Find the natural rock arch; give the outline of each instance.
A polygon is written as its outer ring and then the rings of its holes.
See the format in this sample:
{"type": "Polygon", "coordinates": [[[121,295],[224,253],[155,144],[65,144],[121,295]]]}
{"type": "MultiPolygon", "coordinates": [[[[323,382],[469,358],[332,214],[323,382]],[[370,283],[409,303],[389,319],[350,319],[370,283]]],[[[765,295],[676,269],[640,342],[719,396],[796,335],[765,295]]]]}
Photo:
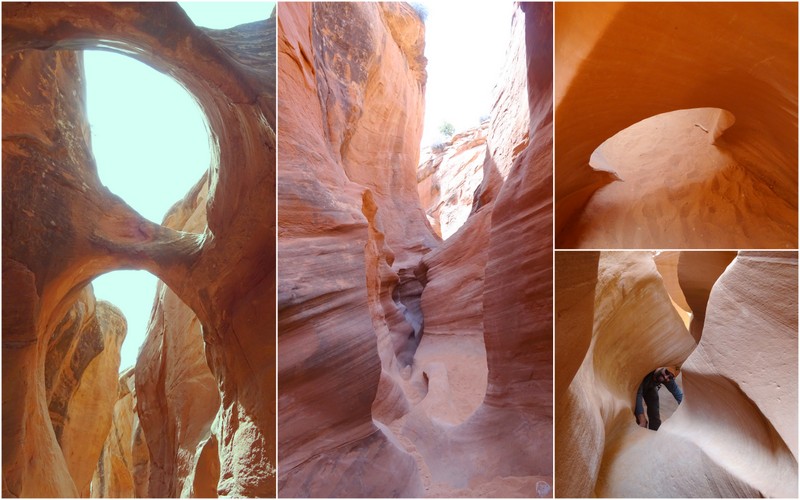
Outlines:
{"type": "Polygon", "coordinates": [[[18,496],[72,496],[76,494],[42,404],[44,340],[63,316],[78,294],[93,277],[116,268],[146,269],[167,283],[201,319],[208,358],[221,392],[220,494],[271,496],[274,492],[274,378],[274,343],[263,341],[261,325],[274,325],[274,204],[263,202],[274,198],[275,60],[254,54],[248,44],[257,38],[274,55],[274,20],[259,24],[249,37],[213,39],[194,26],[176,4],[3,4],[4,129],[3,134],[3,353],[3,494],[18,496]],[[219,153],[209,174],[208,228],[202,235],[176,231],[144,220],[99,184],[88,150],[79,63],[74,54],[61,51],[103,47],[121,51],[173,76],[196,97],[207,117],[219,153]],[[233,453],[250,452],[249,467],[233,453]]]}

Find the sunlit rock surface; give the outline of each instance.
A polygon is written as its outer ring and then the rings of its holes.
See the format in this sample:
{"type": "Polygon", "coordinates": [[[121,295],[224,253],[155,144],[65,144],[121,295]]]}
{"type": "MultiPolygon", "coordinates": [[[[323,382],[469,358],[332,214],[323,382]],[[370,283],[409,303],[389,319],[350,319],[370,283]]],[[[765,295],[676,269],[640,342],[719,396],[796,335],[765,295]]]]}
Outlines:
{"type": "MultiPolygon", "coordinates": [[[[149,451],[151,465],[148,480],[148,496],[157,497],[191,496],[195,475],[196,455],[200,454],[200,445],[211,437],[211,425],[218,411],[220,400],[215,381],[206,361],[201,326],[197,317],[187,305],[170,289],[159,283],[147,335],[137,359],[136,376],[138,416],[149,451]]],[[[201,232],[206,225],[205,211],[208,186],[203,177],[180,203],[175,205],[165,217],[163,226],[189,232],[201,232]]],[[[204,492],[205,496],[216,496],[217,477],[204,478],[215,487],[204,492]]]]}
{"type": "Polygon", "coordinates": [[[456,134],[446,143],[433,145],[422,150],[417,175],[419,197],[429,222],[436,233],[445,239],[449,237],[461,227],[472,212],[474,195],[483,178],[483,167],[486,156],[486,136],[489,125],[488,119],[479,127],[456,134]]]}
{"type": "Polygon", "coordinates": [[[133,465],[132,446],[134,421],[136,413],[136,400],[133,368],[127,370],[120,376],[116,402],[113,408],[112,428],[108,435],[92,478],[91,489],[91,498],[130,498],[134,497],[133,465]]]}
{"type": "MultiPolygon", "coordinates": [[[[274,254],[275,102],[274,19],[233,31],[205,32],[195,27],[175,3],[97,4],[3,4],[3,496],[75,496],[84,492],[84,478],[73,480],[72,453],[62,452],[48,406],[45,380],[47,343],[84,288],[96,276],[117,269],[146,269],[161,279],[197,317],[205,344],[205,360],[215,381],[220,400],[218,408],[219,480],[213,493],[235,496],[274,496],[275,443],[274,254]],[[174,77],[196,97],[207,118],[216,152],[209,174],[209,192],[205,204],[207,224],[193,232],[176,231],[144,220],[99,182],[89,146],[81,57],[74,51],[102,46],[125,52],[174,77]]],[[[162,481],[149,456],[149,443],[172,440],[175,436],[151,435],[134,421],[133,448],[134,475],[162,481]]],[[[117,394],[115,382],[109,391],[107,412],[112,413],[117,394]]],[[[102,443],[87,468],[89,480],[99,460],[102,443]]],[[[148,495],[143,483],[134,479],[135,494],[148,495]]]]}
{"type": "MultiPolygon", "coordinates": [[[[603,252],[595,266],[590,253],[558,253],[556,263],[556,312],[569,320],[556,322],[556,495],[563,497],[740,497],[767,496],[792,497],[797,495],[797,388],[793,381],[797,375],[797,252],[741,252],[733,259],[729,252],[689,252],[680,254],[676,271],[688,304],[694,309],[704,308],[705,315],[698,344],[685,326],[666,291],[672,287],[657,269],[651,252],[603,252]],[[633,414],[636,389],[643,376],[657,366],[680,364],[684,401],[677,409],[662,406],[662,425],[657,433],[637,426],[633,414]],[[589,310],[587,292],[595,279],[594,303],[589,310]],[[576,358],[582,360],[577,372],[568,361],[576,358]],[[698,273],[701,264],[707,271],[698,273]]],[[[672,399],[667,390],[660,393],[662,404],[672,399]]]]}
{"type": "Polygon", "coordinates": [[[556,241],[557,248],[797,248],[797,189],[798,41],[796,4],[634,3],[564,3],[556,8],[556,145],[555,149],[556,241]]]}
{"type": "Polygon", "coordinates": [[[279,496],[548,496],[552,494],[552,367],[551,236],[552,60],[551,5],[534,3],[517,10],[513,25],[514,44],[488,129],[482,179],[472,214],[458,233],[443,245],[427,222],[416,188],[425,76],[422,54],[423,26],[416,13],[405,4],[280,4],[278,38],[281,128],[279,186],[279,496]]]}
{"type": "Polygon", "coordinates": [[[120,349],[127,332],[127,324],[119,309],[106,302],[96,302],[91,285],[87,286],[50,338],[46,360],[45,382],[48,396],[48,409],[54,432],[65,458],[67,466],[76,488],[81,496],[89,496],[92,475],[102,448],[112,424],[113,408],[117,398],[117,382],[120,359],[120,349]]]}

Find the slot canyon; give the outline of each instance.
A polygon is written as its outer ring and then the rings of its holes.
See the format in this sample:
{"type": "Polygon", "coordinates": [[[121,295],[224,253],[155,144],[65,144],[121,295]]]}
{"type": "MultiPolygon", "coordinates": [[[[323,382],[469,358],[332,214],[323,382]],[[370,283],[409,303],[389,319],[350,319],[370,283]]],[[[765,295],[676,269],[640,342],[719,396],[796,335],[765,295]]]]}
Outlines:
{"type": "Polygon", "coordinates": [[[275,17],[221,31],[196,27],[176,3],[2,3],[2,132],[3,320],[2,493],[4,497],[83,497],[274,496],[276,491],[275,380],[275,202],[275,17]],[[91,149],[82,54],[83,49],[111,50],[133,57],[174,78],[195,97],[206,117],[214,152],[207,174],[171,209],[160,226],[145,219],[100,183],[91,149]],[[97,276],[118,269],[144,269],[160,279],[147,338],[134,367],[119,375],[119,349],[126,332],[126,321],[115,306],[95,299],[90,282],[97,276]]]}
{"type": "Polygon", "coordinates": [[[619,249],[691,248],[698,249],[741,248],[774,249],[797,248],[798,82],[798,21],[796,3],[710,3],[690,2],[562,3],[555,7],[555,222],[556,248],[619,249]]]}
{"type": "Polygon", "coordinates": [[[797,251],[561,252],[555,254],[555,495],[559,497],[797,497],[797,418],[798,287],[797,251]],[[683,401],[677,406],[666,390],[660,391],[662,425],[656,432],[638,426],[634,417],[634,399],[643,376],[658,366],[682,366],[677,382],[683,387],[683,401]]]}
{"type": "Polygon", "coordinates": [[[475,146],[479,155],[464,154],[466,178],[454,184],[468,187],[469,196],[456,195],[447,205],[449,238],[444,242],[426,216],[438,221],[435,205],[452,197],[435,165],[418,169],[426,79],[423,21],[413,7],[403,3],[280,3],[278,10],[279,161],[278,184],[278,430],[278,495],[282,497],[452,497],[457,496],[552,497],[552,4],[519,2],[509,23],[512,35],[491,116],[475,146]],[[428,193],[422,205],[418,191],[428,193]]]}

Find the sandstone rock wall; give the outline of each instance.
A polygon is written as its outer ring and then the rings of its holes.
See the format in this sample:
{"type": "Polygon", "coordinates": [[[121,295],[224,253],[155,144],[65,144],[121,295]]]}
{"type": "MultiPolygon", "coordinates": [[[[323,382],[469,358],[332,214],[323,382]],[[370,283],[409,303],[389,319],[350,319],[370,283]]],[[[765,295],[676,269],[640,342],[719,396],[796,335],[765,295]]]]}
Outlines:
{"type": "MultiPolygon", "coordinates": [[[[88,282],[102,273],[121,268],[145,269],[162,279],[198,317],[206,344],[206,358],[220,393],[219,426],[219,494],[267,496],[274,495],[274,342],[269,340],[274,324],[274,199],[275,60],[271,58],[275,19],[262,23],[259,39],[244,35],[220,43],[194,26],[176,4],[22,4],[3,4],[3,495],[13,496],[76,496],[79,492],[70,476],[68,463],[59,447],[47,409],[45,382],[46,348],[50,336],[88,282]],[[99,183],[89,147],[80,56],[72,51],[101,46],[131,55],[174,77],[196,97],[207,118],[216,154],[209,170],[208,225],[196,233],[178,231],[146,221],[99,183]]],[[[134,433],[134,463],[147,469],[140,432],[134,433]]]]}
{"type": "Polygon", "coordinates": [[[559,118],[556,128],[556,246],[560,248],[797,248],[797,4],[752,4],[732,5],[697,3],[564,4],[556,8],[556,105],[559,118]]]}
{"type": "Polygon", "coordinates": [[[603,252],[595,269],[589,255],[578,253],[558,254],[556,273],[556,311],[574,318],[556,325],[556,423],[556,483],[558,496],[638,497],[646,494],[665,497],[730,496],[794,496],[797,491],[796,429],[797,388],[787,381],[797,376],[797,252],[740,252],[730,265],[718,267],[716,272],[697,273],[699,263],[711,270],[710,261],[730,262],[727,252],[682,252],[675,272],[680,276],[693,275],[694,281],[679,281],[691,308],[705,307],[705,320],[697,345],[667,297],[668,279],[657,273],[651,253],[603,252]],[[656,433],[636,426],[632,413],[637,385],[648,370],[671,364],[682,364],[683,402],[672,415],[662,407],[662,418],[669,416],[656,433]],[[593,308],[588,309],[586,293],[596,278],[593,308]],[[583,360],[576,373],[569,364],[570,358],[583,360]],[[754,364],[753,354],[770,363],[754,364]]]}
{"type": "Polygon", "coordinates": [[[125,319],[117,308],[106,302],[96,302],[91,285],[87,286],[56,328],[49,340],[45,364],[45,381],[49,414],[55,435],[65,459],[72,480],[79,494],[84,497],[89,496],[92,473],[112,424],[113,405],[116,400],[116,382],[120,359],[120,349],[127,332],[127,325],[125,319]]]}
{"type": "Polygon", "coordinates": [[[279,185],[279,448],[281,496],[451,496],[455,495],[546,496],[551,493],[551,312],[550,289],[552,73],[552,14],[550,4],[523,5],[516,14],[510,60],[489,130],[479,202],[459,233],[441,246],[426,222],[415,188],[424,77],[420,67],[422,24],[410,7],[402,4],[350,4],[331,7],[320,4],[280,4],[278,37],[281,131],[279,185]]]}
{"type": "Polygon", "coordinates": [[[382,357],[386,358],[384,381],[394,387],[395,357],[398,352],[413,353],[415,330],[402,313],[410,309],[391,293],[400,280],[417,281],[413,271],[422,253],[436,244],[416,195],[415,169],[422,126],[418,119],[425,79],[421,48],[416,44],[423,27],[416,14],[406,4],[279,4],[278,41],[281,131],[279,185],[279,404],[280,496],[416,496],[423,493],[412,457],[372,421],[371,409],[381,379],[382,357]]]}
{"type": "MultiPolygon", "coordinates": [[[[149,453],[150,471],[146,479],[148,496],[155,497],[190,496],[195,480],[195,465],[203,443],[211,437],[211,425],[219,409],[220,399],[216,383],[207,363],[200,323],[193,311],[169,288],[159,282],[147,335],[136,363],[137,413],[149,453]]],[[[200,232],[206,225],[205,210],[208,193],[208,184],[204,176],[187,195],[185,199],[175,205],[165,217],[163,226],[187,232],[200,232]]],[[[206,484],[214,487],[205,489],[206,495],[216,496],[217,477],[203,477],[206,484]]],[[[136,480],[145,482],[143,477],[136,480]]]]}
{"type": "Polygon", "coordinates": [[[131,367],[119,376],[117,399],[113,409],[112,426],[104,445],[91,481],[91,498],[131,498],[135,497],[134,480],[134,466],[132,450],[134,421],[136,413],[136,399],[134,379],[134,371],[131,367]]]}
{"type": "Polygon", "coordinates": [[[483,167],[486,154],[486,136],[490,124],[487,120],[479,127],[457,134],[447,143],[422,149],[420,163],[417,173],[418,191],[422,205],[425,209],[427,218],[435,232],[441,237],[448,238],[460,228],[472,212],[474,196],[483,179],[483,167]]]}

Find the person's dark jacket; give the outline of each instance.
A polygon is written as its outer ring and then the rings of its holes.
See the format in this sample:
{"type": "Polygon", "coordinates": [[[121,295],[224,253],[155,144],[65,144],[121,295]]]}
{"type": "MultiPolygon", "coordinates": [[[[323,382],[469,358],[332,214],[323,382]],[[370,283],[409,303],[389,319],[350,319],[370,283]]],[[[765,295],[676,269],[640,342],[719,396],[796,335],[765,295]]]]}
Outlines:
{"type": "MultiPolygon", "coordinates": [[[[645,376],[638,389],[636,399],[635,415],[644,414],[643,397],[644,392],[646,392],[655,388],[657,391],[661,384],[655,379],[655,370],[645,376]]],[[[680,388],[674,379],[663,384],[672,394],[676,401],[680,404],[683,398],[683,394],[680,388]]]]}

